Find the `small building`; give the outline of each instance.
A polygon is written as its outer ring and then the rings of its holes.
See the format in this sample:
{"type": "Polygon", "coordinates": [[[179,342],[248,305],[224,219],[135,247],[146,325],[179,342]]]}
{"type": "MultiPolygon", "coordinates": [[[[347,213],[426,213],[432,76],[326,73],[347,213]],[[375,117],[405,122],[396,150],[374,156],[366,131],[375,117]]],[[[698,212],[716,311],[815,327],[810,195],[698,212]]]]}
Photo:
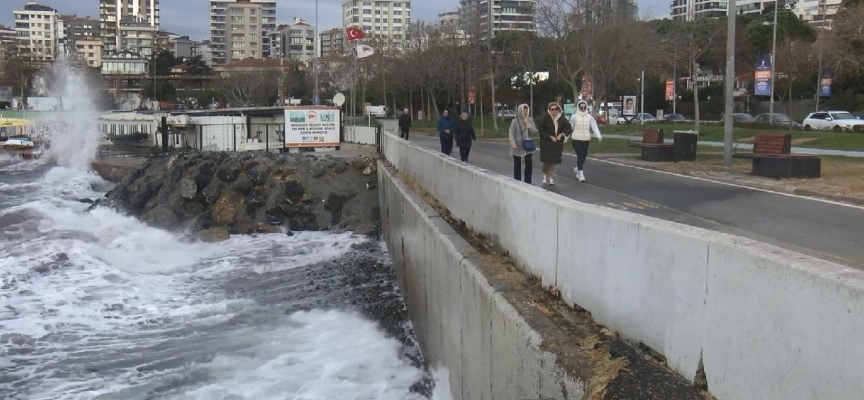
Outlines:
{"type": "Polygon", "coordinates": [[[286,73],[290,71],[293,65],[291,61],[287,60],[269,58],[265,59],[257,58],[249,58],[242,60],[233,62],[225,65],[214,67],[214,72],[223,76],[229,75],[233,72],[270,72],[270,71],[286,73]]]}
{"type": "Polygon", "coordinates": [[[88,39],[78,38],[75,43],[75,50],[79,57],[86,61],[87,66],[97,68],[102,66],[103,41],[98,38],[92,38],[88,39]]]}
{"type": "Polygon", "coordinates": [[[132,51],[125,50],[102,58],[102,75],[145,75],[147,72],[147,60],[137,53],[132,51]]]}
{"type": "Polygon", "coordinates": [[[189,58],[193,57],[195,42],[191,40],[188,36],[182,36],[175,38],[171,38],[169,41],[169,50],[173,53],[175,57],[180,58],[189,58]]]}

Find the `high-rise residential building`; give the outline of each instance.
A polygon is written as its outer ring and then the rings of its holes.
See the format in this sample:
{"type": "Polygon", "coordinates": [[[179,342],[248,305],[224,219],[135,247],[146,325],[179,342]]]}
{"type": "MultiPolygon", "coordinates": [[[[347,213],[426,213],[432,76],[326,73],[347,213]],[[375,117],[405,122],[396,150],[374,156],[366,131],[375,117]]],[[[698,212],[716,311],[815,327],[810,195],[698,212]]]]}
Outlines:
{"type": "Polygon", "coordinates": [[[100,35],[100,21],[89,17],[79,17],[76,15],[60,15],[58,24],[60,45],[66,54],[76,54],[78,48],[76,44],[77,40],[101,40],[100,35]]]}
{"type": "Polygon", "coordinates": [[[346,50],[345,45],[346,35],[343,29],[338,28],[334,28],[321,32],[319,35],[320,51],[320,57],[325,57],[340,56],[344,55],[346,50]]]}
{"type": "MultiPolygon", "coordinates": [[[[5,65],[6,61],[15,56],[16,52],[16,32],[14,28],[4,26],[0,24],[0,65],[5,65]]],[[[0,68],[0,78],[2,78],[6,70],[5,68],[0,68]]]]}
{"type": "Polygon", "coordinates": [[[442,39],[452,41],[460,45],[466,44],[468,38],[462,26],[461,19],[461,14],[458,10],[451,12],[446,12],[438,15],[438,24],[441,29],[442,39]]]}
{"type": "Polygon", "coordinates": [[[269,58],[286,58],[285,48],[283,46],[283,31],[289,30],[289,25],[281,24],[273,31],[268,32],[270,52],[269,53],[269,58]]]}
{"type": "Polygon", "coordinates": [[[316,44],[315,30],[314,26],[299,18],[294,18],[293,22],[281,30],[281,54],[284,54],[284,58],[290,59],[294,61],[305,63],[311,62],[315,57],[316,44]]]}
{"type": "Polygon", "coordinates": [[[276,30],[276,0],[210,0],[210,19],[211,37],[210,42],[213,64],[218,65],[226,64],[233,50],[231,37],[232,32],[228,8],[233,5],[243,3],[261,6],[260,14],[256,17],[262,26],[262,30],[259,34],[261,46],[256,57],[269,57],[270,49],[269,33],[276,30]]]}
{"type": "Polygon", "coordinates": [[[842,0],[799,0],[786,6],[790,9],[802,20],[806,21],[818,27],[830,28],[832,21],[842,6],[842,0]]]}
{"type": "Polygon", "coordinates": [[[201,56],[204,62],[208,65],[213,65],[213,55],[211,46],[211,42],[209,40],[205,40],[197,43],[193,50],[193,57],[201,56]]]}
{"type": "Polygon", "coordinates": [[[467,34],[480,40],[488,40],[502,32],[517,31],[536,31],[536,0],[515,0],[511,1],[493,0],[460,0],[460,16],[463,29],[467,34]]]}
{"type": "Polygon", "coordinates": [[[681,19],[689,21],[702,18],[724,17],[727,13],[727,2],[715,0],[673,0],[671,4],[671,9],[670,14],[673,19],[681,19]]]}
{"type": "Polygon", "coordinates": [[[400,47],[407,35],[411,17],[411,1],[395,0],[343,0],[343,27],[359,27],[363,29],[367,37],[380,43],[379,45],[396,49],[400,47]]]}
{"type": "Polygon", "coordinates": [[[159,6],[159,0],[99,0],[100,22],[100,35],[103,40],[105,52],[117,52],[121,45],[121,38],[119,35],[121,28],[121,24],[127,21],[133,21],[146,24],[150,26],[158,29],[160,21],[159,6]]]}
{"type": "Polygon", "coordinates": [[[231,62],[241,60],[247,58],[263,58],[263,32],[261,15],[263,11],[262,5],[250,2],[251,1],[239,1],[230,4],[226,10],[227,23],[226,28],[227,33],[226,37],[227,57],[226,62],[231,62]]]}
{"type": "Polygon", "coordinates": [[[120,40],[117,51],[130,51],[136,53],[140,56],[147,58],[158,52],[157,36],[159,35],[159,31],[158,27],[152,26],[147,22],[128,19],[121,22],[118,36],[120,40]]]}
{"type": "Polygon", "coordinates": [[[59,49],[59,15],[55,9],[38,4],[33,1],[28,1],[23,10],[13,10],[17,43],[17,49],[19,56],[35,61],[51,62],[56,59],[59,49]]]}

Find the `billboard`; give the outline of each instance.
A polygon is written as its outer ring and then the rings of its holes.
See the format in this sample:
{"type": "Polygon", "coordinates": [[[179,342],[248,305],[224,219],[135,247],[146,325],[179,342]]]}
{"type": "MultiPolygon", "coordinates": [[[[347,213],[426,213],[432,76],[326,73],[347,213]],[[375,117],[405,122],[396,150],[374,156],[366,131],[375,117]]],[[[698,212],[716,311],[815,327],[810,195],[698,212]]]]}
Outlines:
{"type": "Polygon", "coordinates": [[[820,77],[820,81],[819,96],[822,97],[831,97],[831,87],[833,83],[833,78],[829,75],[825,74],[820,77]]]}
{"type": "Polygon", "coordinates": [[[288,148],[335,147],[340,146],[340,123],[341,113],[339,107],[311,106],[303,107],[285,107],[285,141],[284,146],[288,148]]]}
{"type": "Polygon", "coordinates": [[[623,96],[623,116],[636,116],[636,96],[623,96]]]}
{"type": "Polygon", "coordinates": [[[0,86],[0,103],[12,103],[13,101],[13,97],[12,88],[7,86],[0,86]]]}
{"type": "Polygon", "coordinates": [[[675,100],[675,82],[671,79],[667,79],[665,83],[665,100],[667,101],[671,101],[675,100]]]}
{"type": "Polygon", "coordinates": [[[581,79],[582,83],[581,92],[581,99],[587,101],[593,101],[593,83],[591,77],[584,74],[581,79]]]}
{"type": "Polygon", "coordinates": [[[770,96],[771,94],[770,84],[771,76],[771,61],[770,56],[758,56],[757,61],[755,75],[754,95],[761,96],[770,96]]]}

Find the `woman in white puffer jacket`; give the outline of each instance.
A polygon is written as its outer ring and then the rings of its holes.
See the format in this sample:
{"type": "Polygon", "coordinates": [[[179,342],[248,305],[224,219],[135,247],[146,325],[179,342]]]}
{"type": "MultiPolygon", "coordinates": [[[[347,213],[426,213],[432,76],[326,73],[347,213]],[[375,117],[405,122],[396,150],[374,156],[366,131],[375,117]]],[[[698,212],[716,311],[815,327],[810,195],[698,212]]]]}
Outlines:
{"type": "Polygon", "coordinates": [[[586,181],[583,168],[587,155],[592,133],[598,140],[602,142],[602,137],[598,126],[594,118],[587,110],[587,103],[581,99],[577,105],[577,110],[574,112],[569,121],[572,127],[573,131],[570,137],[574,151],[577,157],[577,166],[574,170],[580,183],[586,181]]]}

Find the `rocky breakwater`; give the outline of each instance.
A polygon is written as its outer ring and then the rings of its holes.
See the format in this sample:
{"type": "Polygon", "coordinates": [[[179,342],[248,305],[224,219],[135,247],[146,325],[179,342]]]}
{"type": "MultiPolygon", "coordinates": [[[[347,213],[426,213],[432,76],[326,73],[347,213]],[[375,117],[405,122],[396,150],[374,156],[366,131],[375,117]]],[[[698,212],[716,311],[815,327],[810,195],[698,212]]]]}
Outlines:
{"type": "Polygon", "coordinates": [[[337,232],[348,231],[370,235],[376,235],[380,227],[375,159],[362,158],[345,159],[328,156],[291,155],[285,154],[208,152],[150,159],[145,165],[119,182],[99,203],[131,214],[153,226],[195,235],[206,241],[226,240],[229,234],[245,234],[329,230],[337,232]]]}

